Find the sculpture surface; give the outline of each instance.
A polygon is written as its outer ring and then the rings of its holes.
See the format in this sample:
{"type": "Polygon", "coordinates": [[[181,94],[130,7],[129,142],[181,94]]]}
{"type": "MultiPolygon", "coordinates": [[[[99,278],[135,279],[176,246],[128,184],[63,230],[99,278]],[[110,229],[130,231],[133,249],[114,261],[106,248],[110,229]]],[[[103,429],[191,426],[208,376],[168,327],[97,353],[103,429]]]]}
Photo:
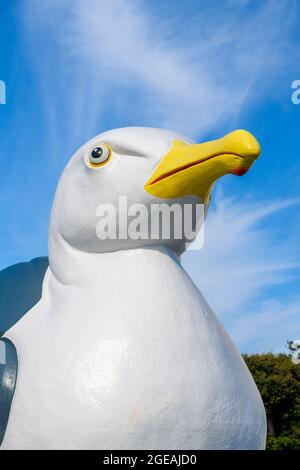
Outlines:
{"type": "Polygon", "coordinates": [[[106,132],[97,136],[78,150],[68,164],[60,180],[53,205],[49,234],[49,267],[45,274],[41,299],[4,335],[15,346],[18,356],[18,377],[1,449],[264,449],[266,429],[265,412],[260,395],[248,370],[228,335],[192,281],[180,265],[179,256],[186,249],[188,240],[183,236],[179,239],[117,237],[104,239],[99,238],[99,204],[109,204],[119,212],[119,198],[126,196],[129,206],[137,203],[147,208],[154,204],[208,204],[212,186],[218,178],[228,173],[240,175],[246,172],[260,153],[259,145],[253,136],[245,131],[237,131],[215,141],[196,144],[172,131],[148,128],[124,128],[106,132]]]}

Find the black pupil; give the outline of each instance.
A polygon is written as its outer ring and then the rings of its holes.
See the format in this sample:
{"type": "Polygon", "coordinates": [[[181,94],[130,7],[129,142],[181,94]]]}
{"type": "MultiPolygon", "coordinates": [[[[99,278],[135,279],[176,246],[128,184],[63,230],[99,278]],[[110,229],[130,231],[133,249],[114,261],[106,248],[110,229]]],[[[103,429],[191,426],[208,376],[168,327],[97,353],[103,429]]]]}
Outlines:
{"type": "Polygon", "coordinates": [[[103,153],[103,149],[100,147],[96,147],[98,148],[94,148],[92,152],[92,157],[96,159],[101,157],[103,153]]]}

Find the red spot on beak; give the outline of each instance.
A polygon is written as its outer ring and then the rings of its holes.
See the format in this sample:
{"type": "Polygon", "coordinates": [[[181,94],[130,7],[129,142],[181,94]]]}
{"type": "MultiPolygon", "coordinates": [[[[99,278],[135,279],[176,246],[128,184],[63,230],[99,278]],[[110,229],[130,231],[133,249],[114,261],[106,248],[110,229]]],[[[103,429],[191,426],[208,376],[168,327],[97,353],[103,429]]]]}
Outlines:
{"type": "Polygon", "coordinates": [[[245,174],[248,170],[249,169],[241,168],[238,168],[231,170],[231,173],[237,175],[237,176],[241,176],[245,174]]]}

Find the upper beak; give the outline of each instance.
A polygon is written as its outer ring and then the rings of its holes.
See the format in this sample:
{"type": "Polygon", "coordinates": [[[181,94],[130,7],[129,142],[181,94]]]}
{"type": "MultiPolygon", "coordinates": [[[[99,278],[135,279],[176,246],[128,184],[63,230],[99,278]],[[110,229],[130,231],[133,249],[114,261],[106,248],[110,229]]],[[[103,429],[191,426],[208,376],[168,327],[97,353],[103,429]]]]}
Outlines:
{"type": "Polygon", "coordinates": [[[254,161],[260,154],[260,145],[252,134],[244,130],[238,130],[226,135],[220,139],[199,144],[188,144],[179,140],[175,140],[170,150],[163,158],[145,185],[145,190],[155,196],[166,198],[174,198],[182,196],[194,195],[199,197],[205,204],[208,200],[211,188],[213,184],[219,177],[229,173],[240,175],[246,173],[254,161]]]}

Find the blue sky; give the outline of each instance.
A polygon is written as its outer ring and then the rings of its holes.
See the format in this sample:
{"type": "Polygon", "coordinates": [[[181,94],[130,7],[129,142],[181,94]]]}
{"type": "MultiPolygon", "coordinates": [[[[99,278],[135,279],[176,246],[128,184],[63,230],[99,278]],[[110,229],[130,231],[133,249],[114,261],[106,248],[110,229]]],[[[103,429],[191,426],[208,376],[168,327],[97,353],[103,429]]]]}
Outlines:
{"type": "Polygon", "coordinates": [[[74,150],[90,138],[106,129],[131,125],[174,128],[199,141],[220,136],[237,128],[246,128],[255,134],[262,146],[262,157],[244,177],[227,176],[218,183],[206,225],[205,246],[202,252],[189,252],[184,256],[183,263],[242,351],[283,350],[286,339],[300,339],[299,246],[299,195],[300,178],[299,163],[300,107],[291,103],[291,83],[300,78],[300,3],[296,0],[191,0],[187,1],[103,0],[0,0],[0,77],[7,85],[7,105],[0,105],[0,210],[1,224],[0,247],[0,269],[15,263],[46,254],[49,212],[58,178],[74,150]]]}

